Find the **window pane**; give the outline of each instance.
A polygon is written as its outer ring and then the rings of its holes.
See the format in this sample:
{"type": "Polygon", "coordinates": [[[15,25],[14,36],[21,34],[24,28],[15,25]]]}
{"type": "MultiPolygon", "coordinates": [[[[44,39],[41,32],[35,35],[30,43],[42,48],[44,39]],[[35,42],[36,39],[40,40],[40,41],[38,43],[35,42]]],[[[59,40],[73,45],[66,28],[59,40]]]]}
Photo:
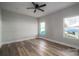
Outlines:
{"type": "Polygon", "coordinates": [[[45,35],[46,34],[45,31],[45,22],[41,22],[40,25],[40,35],[45,35]]]}
{"type": "Polygon", "coordinates": [[[70,38],[79,39],[79,16],[74,16],[76,17],[64,18],[64,31],[65,37],[70,38]]]}

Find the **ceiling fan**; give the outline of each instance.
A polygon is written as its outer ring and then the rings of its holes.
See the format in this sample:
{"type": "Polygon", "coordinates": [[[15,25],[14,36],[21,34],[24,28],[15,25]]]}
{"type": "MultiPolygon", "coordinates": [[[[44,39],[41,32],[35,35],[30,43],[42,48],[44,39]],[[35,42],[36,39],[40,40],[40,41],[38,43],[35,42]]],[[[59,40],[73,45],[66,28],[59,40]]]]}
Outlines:
{"type": "Polygon", "coordinates": [[[37,11],[35,10],[39,10],[43,12],[44,12],[43,8],[42,10],[41,7],[45,7],[47,5],[45,4],[40,5],[34,2],[32,2],[32,3],[34,7],[30,7],[26,9],[34,9],[34,13],[37,11]]]}

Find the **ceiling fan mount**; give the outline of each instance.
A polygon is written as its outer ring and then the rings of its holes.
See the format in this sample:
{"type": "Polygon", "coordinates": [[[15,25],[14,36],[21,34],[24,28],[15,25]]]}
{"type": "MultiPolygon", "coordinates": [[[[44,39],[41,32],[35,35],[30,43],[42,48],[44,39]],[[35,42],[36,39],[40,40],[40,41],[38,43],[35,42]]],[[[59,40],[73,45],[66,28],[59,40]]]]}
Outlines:
{"type": "Polygon", "coordinates": [[[40,5],[34,2],[32,2],[32,3],[34,7],[30,7],[26,9],[34,9],[34,13],[37,11],[35,10],[39,10],[43,12],[44,12],[44,10],[40,8],[47,6],[45,5],[47,4],[44,4],[40,5]]]}

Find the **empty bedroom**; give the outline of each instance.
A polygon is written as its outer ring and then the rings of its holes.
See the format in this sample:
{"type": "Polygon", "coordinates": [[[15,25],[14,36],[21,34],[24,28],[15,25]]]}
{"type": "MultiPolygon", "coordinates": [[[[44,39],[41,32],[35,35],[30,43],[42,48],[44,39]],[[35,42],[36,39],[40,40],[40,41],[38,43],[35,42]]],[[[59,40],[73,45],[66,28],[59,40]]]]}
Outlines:
{"type": "Polygon", "coordinates": [[[79,56],[79,3],[77,2],[0,2],[0,56],[79,56]]]}

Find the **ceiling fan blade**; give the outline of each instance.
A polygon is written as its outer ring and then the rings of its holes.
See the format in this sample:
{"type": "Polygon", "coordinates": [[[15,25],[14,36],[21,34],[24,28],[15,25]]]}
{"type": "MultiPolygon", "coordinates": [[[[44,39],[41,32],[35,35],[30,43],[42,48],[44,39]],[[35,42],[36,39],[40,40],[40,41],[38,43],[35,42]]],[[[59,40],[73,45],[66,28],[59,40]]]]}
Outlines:
{"type": "Polygon", "coordinates": [[[43,12],[45,11],[41,9],[37,9],[39,10],[43,12]]]}
{"type": "Polygon", "coordinates": [[[43,7],[47,5],[45,4],[41,5],[38,7],[43,7]]]}
{"type": "Polygon", "coordinates": [[[36,10],[36,8],[34,11],[35,14],[36,10]]]}
{"type": "Polygon", "coordinates": [[[36,9],[33,7],[28,7],[30,8],[26,8],[29,9],[36,9]]]}
{"type": "Polygon", "coordinates": [[[35,6],[36,5],[35,2],[33,2],[31,3],[35,6]]]}

